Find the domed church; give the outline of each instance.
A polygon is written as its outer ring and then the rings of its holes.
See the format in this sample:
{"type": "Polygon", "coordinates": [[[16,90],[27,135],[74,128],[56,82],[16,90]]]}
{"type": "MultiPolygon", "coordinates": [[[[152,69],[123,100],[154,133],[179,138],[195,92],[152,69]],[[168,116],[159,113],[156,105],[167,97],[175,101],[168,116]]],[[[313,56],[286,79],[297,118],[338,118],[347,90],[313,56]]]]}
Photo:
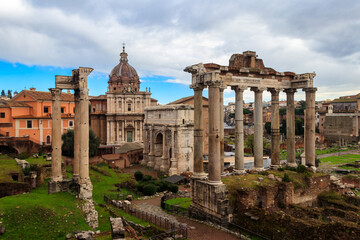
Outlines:
{"type": "Polygon", "coordinates": [[[108,87],[107,92],[103,95],[90,98],[91,106],[91,127],[100,139],[102,144],[111,145],[121,145],[127,142],[136,142],[143,143],[144,108],[150,106],[157,106],[157,100],[151,98],[150,88],[145,91],[140,91],[140,80],[136,71],[128,62],[128,55],[125,51],[125,45],[121,54],[120,55],[120,62],[112,70],[109,76],[108,87]]]}

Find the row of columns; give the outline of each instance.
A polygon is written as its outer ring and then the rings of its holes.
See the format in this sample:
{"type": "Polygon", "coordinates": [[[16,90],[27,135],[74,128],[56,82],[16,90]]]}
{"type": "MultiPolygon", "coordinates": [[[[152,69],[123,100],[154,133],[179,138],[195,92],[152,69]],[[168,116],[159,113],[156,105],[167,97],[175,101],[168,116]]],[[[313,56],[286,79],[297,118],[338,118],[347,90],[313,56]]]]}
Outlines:
{"type": "MultiPolygon", "coordinates": [[[[209,90],[209,161],[208,165],[209,171],[208,178],[210,183],[216,184],[221,183],[221,175],[224,166],[223,157],[223,113],[223,88],[220,83],[213,82],[208,86],[209,90]]],[[[203,165],[203,157],[202,100],[202,91],[205,86],[201,85],[197,85],[192,87],[194,91],[194,177],[201,178],[205,176],[203,165]]],[[[305,132],[305,147],[306,165],[311,166],[315,166],[315,96],[316,88],[304,88],[306,95],[305,132]]],[[[243,92],[249,87],[243,86],[233,86],[232,89],[235,90],[236,99],[235,120],[235,167],[237,170],[244,171],[244,138],[243,115],[243,92]]],[[[252,87],[251,90],[254,91],[255,99],[254,122],[254,169],[259,170],[263,170],[263,122],[262,93],[267,88],[252,87]]],[[[280,166],[280,137],[279,114],[279,97],[280,89],[270,88],[271,96],[271,110],[272,114],[271,125],[271,165],[276,168],[280,166]]],[[[287,155],[288,153],[287,162],[289,166],[296,166],[295,155],[295,113],[294,94],[297,89],[285,89],[287,97],[287,155]]]]}
{"type": "MultiPolygon", "coordinates": [[[[75,89],[75,114],[74,137],[74,149],[73,172],[73,176],[74,180],[79,182],[80,184],[85,183],[90,181],[89,176],[89,113],[88,88],[83,89],[75,89]]],[[[52,103],[53,107],[52,118],[52,176],[51,178],[55,183],[63,180],[61,165],[62,165],[62,155],[61,146],[62,142],[61,137],[61,95],[62,89],[56,88],[52,88],[50,91],[52,95],[52,103]]]]}

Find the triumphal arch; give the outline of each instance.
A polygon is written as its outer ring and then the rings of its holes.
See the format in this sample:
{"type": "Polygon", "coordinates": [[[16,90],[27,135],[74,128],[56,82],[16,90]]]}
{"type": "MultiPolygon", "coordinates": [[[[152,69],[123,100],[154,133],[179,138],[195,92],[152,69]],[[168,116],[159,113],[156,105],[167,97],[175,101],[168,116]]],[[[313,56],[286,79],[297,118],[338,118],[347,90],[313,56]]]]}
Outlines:
{"type": "Polygon", "coordinates": [[[247,51],[240,54],[233,54],[229,61],[229,66],[223,66],[212,63],[205,64],[201,63],[186,67],[184,71],[192,73],[192,82],[190,87],[194,90],[194,177],[192,181],[192,200],[191,213],[194,217],[203,218],[210,218],[222,222],[230,215],[225,185],[221,182],[221,175],[223,171],[223,154],[222,147],[224,139],[222,114],[223,110],[223,91],[228,87],[235,91],[236,99],[235,122],[235,167],[238,172],[244,172],[244,141],[243,118],[243,92],[248,89],[254,92],[255,105],[254,116],[254,170],[263,171],[263,120],[262,95],[264,91],[269,91],[271,95],[271,164],[274,169],[280,166],[279,92],[284,91],[287,97],[286,133],[287,137],[287,165],[296,167],[295,154],[295,112],[294,95],[298,88],[305,92],[306,98],[305,127],[305,151],[306,165],[310,168],[315,169],[315,93],[317,89],[313,87],[313,79],[316,73],[297,74],[293,72],[278,72],[270,67],[265,67],[262,59],[257,58],[256,52],[247,51]],[[208,128],[209,148],[208,174],[204,173],[203,167],[202,126],[202,96],[204,88],[208,88],[209,108],[208,128]]]}

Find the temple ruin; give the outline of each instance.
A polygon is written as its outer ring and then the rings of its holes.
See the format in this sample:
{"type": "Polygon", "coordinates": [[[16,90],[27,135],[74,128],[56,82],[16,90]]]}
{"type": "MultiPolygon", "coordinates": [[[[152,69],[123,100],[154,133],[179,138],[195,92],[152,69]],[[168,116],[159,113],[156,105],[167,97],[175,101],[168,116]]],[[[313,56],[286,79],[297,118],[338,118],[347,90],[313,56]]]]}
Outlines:
{"type": "Polygon", "coordinates": [[[287,166],[296,166],[295,155],[295,114],[294,95],[298,88],[306,92],[305,133],[305,151],[306,165],[313,170],[315,169],[315,93],[317,89],[313,87],[313,79],[316,74],[312,73],[297,74],[292,72],[278,72],[271,68],[265,67],[262,59],[257,58],[256,52],[247,51],[242,54],[233,54],[229,61],[229,66],[223,66],[212,63],[205,64],[201,63],[186,67],[184,71],[192,73],[192,82],[190,87],[194,90],[194,173],[192,181],[192,196],[191,216],[203,219],[210,219],[219,223],[229,220],[231,213],[228,203],[226,187],[221,180],[224,164],[223,148],[224,144],[223,123],[223,91],[228,87],[235,91],[236,96],[235,125],[235,168],[239,173],[244,172],[244,141],[243,118],[243,92],[248,89],[254,92],[255,103],[254,118],[254,170],[263,171],[263,114],[262,107],[263,91],[271,91],[271,107],[272,111],[271,128],[271,168],[278,168],[280,164],[279,91],[285,91],[287,98],[287,162],[287,166]],[[203,88],[208,88],[209,108],[208,126],[209,150],[208,174],[204,174],[203,163],[203,152],[202,105],[203,88]]]}
{"type": "Polygon", "coordinates": [[[51,179],[48,184],[48,190],[49,194],[67,190],[74,185],[79,198],[85,201],[82,207],[89,225],[94,228],[98,226],[97,214],[92,201],[92,191],[93,187],[89,175],[89,104],[87,82],[87,76],[94,70],[91,68],[81,67],[72,71],[72,76],[55,76],[55,88],[50,89],[52,96],[52,146],[52,163],[51,167],[52,171],[51,179]],[[60,100],[62,89],[67,89],[74,90],[75,100],[75,115],[74,138],[73,179],[65,179],[62,174],[61,125],[61,115],[60,100]]]}

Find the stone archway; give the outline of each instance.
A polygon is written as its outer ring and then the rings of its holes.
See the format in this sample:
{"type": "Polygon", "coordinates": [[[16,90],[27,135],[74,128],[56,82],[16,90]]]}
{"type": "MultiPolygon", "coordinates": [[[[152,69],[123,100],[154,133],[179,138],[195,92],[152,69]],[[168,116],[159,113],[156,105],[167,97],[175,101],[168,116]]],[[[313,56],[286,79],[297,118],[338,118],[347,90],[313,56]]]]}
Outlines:
{"type": "Polygon", "coordinates": [[[163,135],[162,133],[158,133],[156,136],[154,145],[155,147],[155,156],[157,156],[161,157],[163,154],[163,135]]]}

